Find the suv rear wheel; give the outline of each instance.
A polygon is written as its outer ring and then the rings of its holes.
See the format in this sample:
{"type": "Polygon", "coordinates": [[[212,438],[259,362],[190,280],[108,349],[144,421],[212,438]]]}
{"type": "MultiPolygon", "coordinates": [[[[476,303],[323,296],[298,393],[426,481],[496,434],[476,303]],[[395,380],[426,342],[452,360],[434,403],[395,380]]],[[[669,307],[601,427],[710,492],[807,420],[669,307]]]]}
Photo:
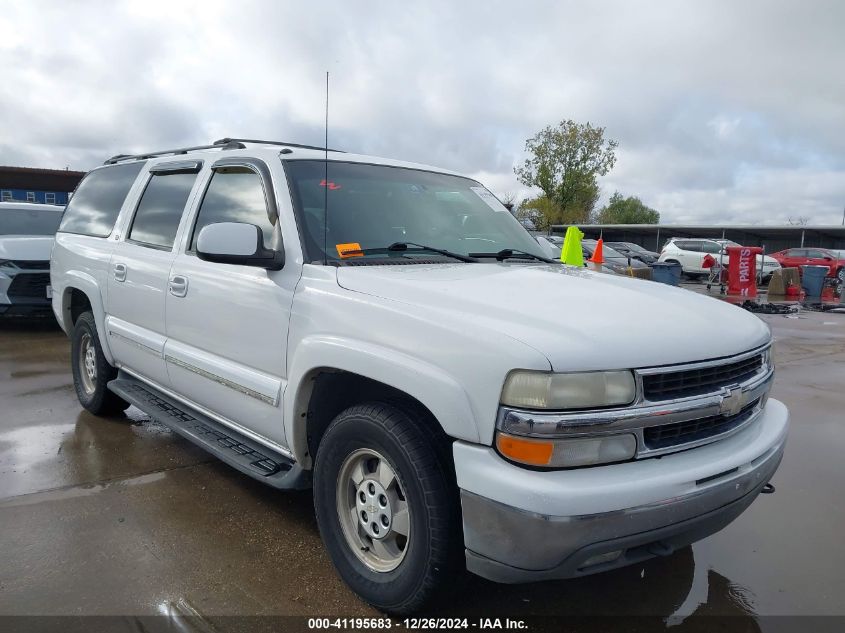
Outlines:
{"type": "Polygon", "coordinates": [[[74,325],[71,337],[71,361],[74,384],[78,399],[84,408],[96,415],[109,415],[123,412],[130,404],[107,389],[107,383],[116,377],[118,371],[105,358],[100,343],[93,314],[89,311],[80,315],[74,325]]]}
{"type": "Polygon", "coordinates": [[[445,465],[419,420],[399,407],[384,402],[352,406],[337,416],[321,440],[315,461],[313,494],[320,533],[332,560],[341,577],[361,598],[381,610],[399,615],[416,611],[450,580],[450,568],[462,539],[458,521],[456,490],[449,480],[445,465]]]}

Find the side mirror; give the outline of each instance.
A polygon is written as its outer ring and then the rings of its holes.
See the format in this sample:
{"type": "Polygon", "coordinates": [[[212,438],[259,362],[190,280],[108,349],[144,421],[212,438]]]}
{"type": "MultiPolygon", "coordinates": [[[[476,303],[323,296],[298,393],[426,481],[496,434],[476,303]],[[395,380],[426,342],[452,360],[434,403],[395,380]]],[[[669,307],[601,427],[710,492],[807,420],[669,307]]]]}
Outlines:
{"type": "Polygon", "coordinates": [[[222,222],[207,225],[200,232],[197,242],[197,256],[202,260],[212,262],[258,267],[270,270],[281,270],[284,265],[284,252],[270,249],[264,247],[262,231],[258,226],[252,224],[232,222],[222,222]]]}

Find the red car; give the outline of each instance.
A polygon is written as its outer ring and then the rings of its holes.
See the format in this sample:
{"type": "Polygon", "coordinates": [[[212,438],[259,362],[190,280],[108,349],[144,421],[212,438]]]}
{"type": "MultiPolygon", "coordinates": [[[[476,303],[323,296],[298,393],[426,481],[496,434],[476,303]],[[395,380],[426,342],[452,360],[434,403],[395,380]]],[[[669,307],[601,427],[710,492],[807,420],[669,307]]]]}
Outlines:
{"type": "Polygon", "coordinates": [[[845,259],[842,252],[819,248],[791,248],[769,255],[779,262],[782,267],[799,267],[805,265],[820,265],[829,267],[828,277],[836,277],[845,284],[845,259]]]}

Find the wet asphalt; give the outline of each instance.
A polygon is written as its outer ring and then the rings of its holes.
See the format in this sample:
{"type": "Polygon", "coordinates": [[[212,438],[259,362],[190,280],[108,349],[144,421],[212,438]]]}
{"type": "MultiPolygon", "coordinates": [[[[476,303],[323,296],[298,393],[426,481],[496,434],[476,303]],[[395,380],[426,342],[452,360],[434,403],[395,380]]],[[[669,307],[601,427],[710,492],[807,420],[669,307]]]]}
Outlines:
{"type": "MultiPolygon", "coordinates": [[[[0,322],[0,615],[149,615],[185,612],[208,616],[232,615],[377,616],[375,611],[358,600],[337,577],[319,539],[310,494],[274,491],[233,470],[132,408],[125,417],[101,419],[84,412],[76,400],[70,371],[68,339],[54,324],[0,322]]],[[[428,615],[524,617],[542,615],[585,616],[596,614],[657,616],[667,627],[691,615],[726,615],[742,630],[766,630],[767,615],[845,615],[845,327],[845,314],[806,312],[797,318],[762,316],[775,333],[778,371],[773,394],[791,409],[792,429],[784,461],[773,482],[778,492],[759,497],[747,512],[722,532],[668,557],[582,579],[518,586],[500,586],[468,575],[457,578],[457,590],[433,606],[428,615]]],[[[718,337],[718,326],[696,335],[718,337]]]]}

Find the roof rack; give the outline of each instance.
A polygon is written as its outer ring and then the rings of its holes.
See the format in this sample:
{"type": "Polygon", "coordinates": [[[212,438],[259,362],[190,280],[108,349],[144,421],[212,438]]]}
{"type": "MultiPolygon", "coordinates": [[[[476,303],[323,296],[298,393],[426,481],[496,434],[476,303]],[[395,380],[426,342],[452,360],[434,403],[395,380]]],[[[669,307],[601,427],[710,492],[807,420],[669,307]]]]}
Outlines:
{"type": "Polygon", "coordinates": [[[229,139],[224,139],[213,144],[187,147],[157,151],[135,155],[121,154],[114,156],[105,161],[103,165],[112,165],[123,161],[147,159],[159,156],[187,154],[188,152],[206,149],[245,149],[244,143],[229,139]]]}
{"type": "Polygon", "coordinates": [[[250,143],[276,145],[304,149],[310,149],[322,151],[327,151],[341,153],[345,153],[344,151],[325,147],[294,143],[283,141],[262,140],[258,139],[232,138],[226,137],[215,142],[215,145],[220,144],[224,144],[236,142],[243,143],[250,143]]]}
{"type": "Polygon", "coordinates": [[[276,145],[287,147],[344,153],[340,150],[290,142],[253,139],[231,138],[226,137],[211,144],[164,150],[132,155],[128,154],[118,154],[105,161],[103,165],[112,165],[123,161],[147,159],[167,155],[181,155],[193,151],[208,149],[245,149],[245,143],[276,145]]]}

